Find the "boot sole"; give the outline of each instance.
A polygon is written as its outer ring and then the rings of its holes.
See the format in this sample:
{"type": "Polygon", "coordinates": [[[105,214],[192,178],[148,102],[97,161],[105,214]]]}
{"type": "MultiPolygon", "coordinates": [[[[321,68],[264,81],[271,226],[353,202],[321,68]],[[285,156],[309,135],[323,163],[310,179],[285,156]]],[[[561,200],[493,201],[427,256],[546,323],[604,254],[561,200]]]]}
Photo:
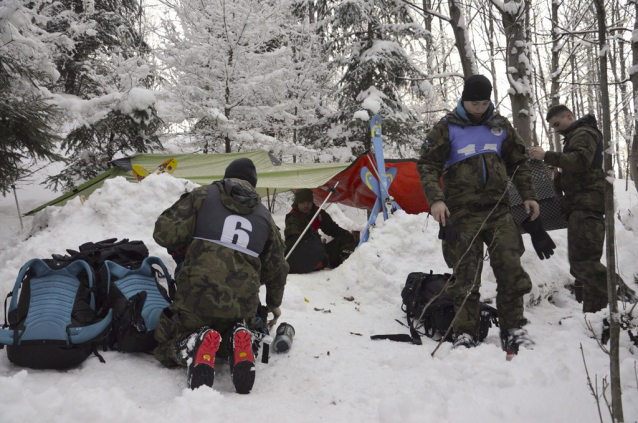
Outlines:
{"type": "Polygon", "coordinates": [[[255,378],[255,370],[254,357],[252,349],[252,344],[249,332],[245,330],[240,330],[234,334],[233,347],[233,357],[232,380],[237,393],[242,394],[248,394],[251,390],[254,384],[255,378]]]}
{"type": "Polygon", "coordinates": [[[213,330],[209,330],[204,336],[195,349],[196,353],[194,354],[193,361],[189,367],[188,378],[188,385],[190,389],[196,389],[204,385],[210,387],[214,385],[215,372],[214,363],[216,354],[219,348],[221,341],[221,337],[219,333],[213,330]]]}

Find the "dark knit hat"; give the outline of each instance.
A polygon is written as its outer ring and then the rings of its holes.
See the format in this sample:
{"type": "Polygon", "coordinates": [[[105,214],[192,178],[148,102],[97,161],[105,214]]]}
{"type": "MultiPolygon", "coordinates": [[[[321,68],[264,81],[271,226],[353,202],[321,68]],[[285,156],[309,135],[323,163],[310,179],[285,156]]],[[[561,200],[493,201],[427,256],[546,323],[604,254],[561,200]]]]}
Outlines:
{"type": "Polygon", "coordinates": [[[484,75],[472,75],[466,79],[462,95],[462,101],[476,101],[491,100],[492,84],[484,75]]]}
{"type": "Polygon", "coordinates": [[[313,193],[311,189],[299,189],[295,192],[294,199],[294,203],[297,204],[307,202],[314,202],[314,198],[313,193]]]}
{"type": "Polygon", "coordinates": [[[254,187],[256,187],[258,179],[255,166],[251,159],[245,158],[241,158],[233,161],[228,165],[225,171],[224,179],[233,178],[244,180],[250,183],[254,187]]]}

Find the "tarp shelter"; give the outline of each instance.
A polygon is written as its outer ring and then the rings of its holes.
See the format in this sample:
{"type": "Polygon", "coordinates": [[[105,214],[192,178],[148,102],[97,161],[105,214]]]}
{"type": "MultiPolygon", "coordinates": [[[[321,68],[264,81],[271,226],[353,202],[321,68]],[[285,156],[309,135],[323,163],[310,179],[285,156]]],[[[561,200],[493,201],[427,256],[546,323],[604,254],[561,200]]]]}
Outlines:
{"type": "MultiPolygon", "coordinates": [[[[226,168],[230,162],[238,158],[250,158],[255,164],[258,175],[257,191],[263,196],[267,195],[267,188],[272,195],[275,189],[279,192],[301,188],[312,188],[320,205],[328,191],[317,187],[334,186],[339,180],[338,194],[330,197],[329,202],[335,202],[358,208],[371,209],[376,198],[374,194],[363,182],[360,175],[362,166],[375,167],[372,154],[366,152],[351,163],[282,163],[264,150],[255,152],[220,154],[141,154],[112,161],[113,167],[69,192],[27,213],[31,215],[51,205],[61,206],[71,199],[80,195],[87,197],[103,185],[105,180],[119,176],[123,177],[132,183],[138,183],[132,173],[133,165],[140,165],[151,171],[164,161],[173,158],[178,160],[173,177],[186,179],[201,185],[209,184],[216,180],[222,179],[226,168]]],[[[386,160],[386,168],[397,167],[397,176],[389,191],[396,201],[406,212],[414,214],[429,210],[419,180],[415,160],[386,160]]]]}

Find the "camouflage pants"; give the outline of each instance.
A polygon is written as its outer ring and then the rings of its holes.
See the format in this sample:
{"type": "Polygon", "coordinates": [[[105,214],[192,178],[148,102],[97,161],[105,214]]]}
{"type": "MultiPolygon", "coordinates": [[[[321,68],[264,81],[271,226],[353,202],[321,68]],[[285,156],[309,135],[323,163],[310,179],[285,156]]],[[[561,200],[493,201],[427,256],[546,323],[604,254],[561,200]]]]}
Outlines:
{"type": "Polygon", "coordinates": [[[454,255],[459,261],[454,269],[455,281],[445,290],[453,298],[458,315],[453,328],[455,334],[467,333],[473,335],[478,335],[480,322],[480,293],[481,273],[484,256],[484,243],[488,248],[490,264],[496,277],[497,287],[496,302],[501,330],[520,327],[524,310],[524,295],[531,291],[532,285],[530,278],[521,266],[520,258],[525,250],[520,233],[507,206],[501,206],[485,223],[481,230],[481,226],[489,214],[489,211],[474,213],[463,211],[454,213],[451,217],[459,233],[461,240],[455,244],[454,255]],[[469,291],[470,293],[461,310],[461,306],[469,291]],[[476,234],[476,239],[471,243],[476,234]]]}
{"type": "Polygon", "coordinates": [[[197,332],[201,327],[208,327],[215,330],[220,333],[222,341],[219,349],[217,353],[217,357],[228,358],[230,349],[228,345],[233,327],[239,322],[243,322],[243,319],[236,319],[232,320],[224,319],[201,319],[198,315],[190,313],[174,313],[168,306],[160,316],[158,322],[155,332],[155,338],[158,342],[158,346],[155,348],[154,353],[155,358],[167,367],[186,366],[186,361],[179,355],[177,347],[179,342],[193,333],[197,332]]]}
{"type": "Polygon", "coordinates": [[[325,243],[325,248],[329,263],[332,268],[336,267],[342,263],[342,254],[344,250],[348,250],[353,251],[356,247],[356,243],[353,237],[349,234],[344,236],[335,238],[326,244],[325,243]]]}
{"type": "MultiPolygon", "coordinates": [[[[583,283],[583,312],[596,312],[606,307],[608,303],[607,282],[607,268],[600,261],[602,256],[605,232],[604,214],[583,210],[575,210],[568,215],[568,255],[570,267],[570,272],[575,278],[583,283]]],[[[621,277],[617,275],[618,284],[625,285],[621,277]]]]}

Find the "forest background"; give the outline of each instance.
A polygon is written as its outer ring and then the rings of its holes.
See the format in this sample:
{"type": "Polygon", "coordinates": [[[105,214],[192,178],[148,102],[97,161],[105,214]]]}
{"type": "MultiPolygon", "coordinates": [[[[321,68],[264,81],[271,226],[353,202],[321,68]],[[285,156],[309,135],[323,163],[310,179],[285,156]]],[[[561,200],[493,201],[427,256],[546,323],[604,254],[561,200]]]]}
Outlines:
{"type": "Polygon", "coordinates": [[[218,153],[266,149],[285,162],[349,161],[370,147],[369,117],[378,112],[384,119],[384,149],[387,157],[415,158],[430,126],[456,106],[466,76],[479,73],[487,76],[494,84],[493,101],[501,113],[509,118],[529,146],[540,145],[549,150],[562,150],[559,138],[549,130],[543,116],[550,105],[564,103],[578,116],[592,112],[602,125],[601,84],[607,84],[610,100],[609,141],[615,177],[638,181],[638,137],[636,129],[636,96],[638,92],[638,38],[637,1],[604,1],[606,39],[601,46],[595,2],[576,0],[553,1],[391,0],[151,0],[4,0],[0,5],[0,191],[6,195],[12,184],[27,184],[53,162],[61,172],[48,172],[47,187],[67,191],[107,169],[112,159],[138,152],[170,150],[188,153],[218,153]],[[607,59],[606,78],[601,71],[601,54],[607,59]]]}

